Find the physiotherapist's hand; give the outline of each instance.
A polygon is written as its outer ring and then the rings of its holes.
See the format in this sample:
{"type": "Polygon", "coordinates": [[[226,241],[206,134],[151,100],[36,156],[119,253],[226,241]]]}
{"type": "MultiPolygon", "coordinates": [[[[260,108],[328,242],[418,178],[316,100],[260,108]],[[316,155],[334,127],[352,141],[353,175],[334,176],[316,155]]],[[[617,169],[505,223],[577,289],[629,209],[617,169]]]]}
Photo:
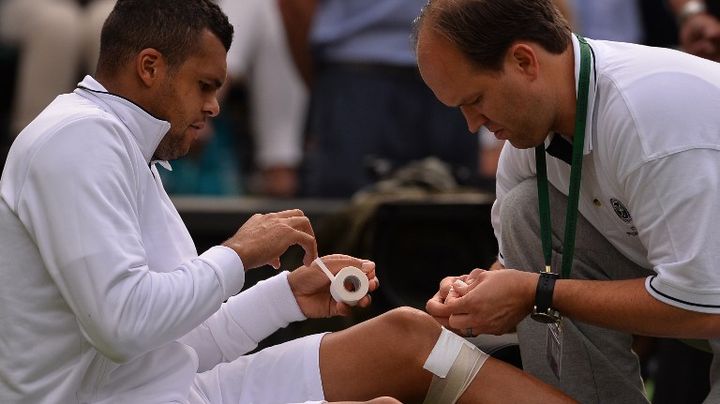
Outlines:
{"type": "Polygon", "coordinates": [[[452,328],[449,323],[449,318],[452,313],[447,310],[447,304],[467,293],[473,286],[475,280],[480,273],[485,271],[482,269],[475,269],[469,274],[457,276],[450,276],[441,280],[438,291],[426,304],[426,311],[445,327],[461,334],[458,330],[452,328]]]}
{"type": "Polygon", "coordinates": [[[246,271],[250,269],[269,264],[276,268],[280,268],[280,256],[292,245],[299,245],[304,249],[305,253],[303,261],[305,265],[309,265],[317,256],[317,247],[314,232],[308,218],[298,209],[274,213],[253,215],[232,237],[222,244],[233,249],[239,256],[243,262],[246,271]]]}
{"type": "Polygon", "coordinates": [[[508,269],[501,270],[477,272],[475,277],[470,280],[466,280],[467,285],[453,284],[453,288],[460,297],[449,299],[443,304],[433,304],[434,316],[447,317],[449,328],[456,330],[465,330],[471,328],[475,334],[492,334],[499,335],[512,331],[520,321],[530,313],[534,300],[538,274],[508,269]]]}
{"type": "Polygon", "coordinates": [[[448,296],[453,288],[452,285],[457,281],[464,281],[467,277],[467,275],[463,275],[459,276],[449,276],[441,280],[438,291],[430,298],[426,304],[426,311],[432,316],[441,324],[447,328],[449,328],[449,317],[451,313],[446,309],[446,305],[445,303],[448,298],[448,296]]]}
{"type": "MultiPolygon", "coordinates": [[[[288,277],[288,281],[300,308],[304,315],[309,318],[324,318],[339,315],[347,315],[351,313],[351,307],[344,303],[335,301],[330,294],[330,282],[328,278],[318,266],[314,264],[302,266],[291,272],[288,277]]],[[[343,267],[353,266],[361,269],[367,275],[369,282],[368,293],[377,289],[379,285],[375,272],[375,262],[349,256],[336,254],[322,257],[323,262],[333,274],[337,274],[343,267]]],[[[369,293],[356,304],[361,308],[370,305],[371,299],[369,293]]]]}

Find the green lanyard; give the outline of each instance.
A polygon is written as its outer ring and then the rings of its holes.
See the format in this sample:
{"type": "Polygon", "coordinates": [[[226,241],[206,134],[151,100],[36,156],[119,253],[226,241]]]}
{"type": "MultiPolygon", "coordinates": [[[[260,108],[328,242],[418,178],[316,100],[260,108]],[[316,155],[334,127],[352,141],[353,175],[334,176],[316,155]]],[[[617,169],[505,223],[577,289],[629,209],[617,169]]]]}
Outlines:
{"type": "MultiPolygon", "coordinates": [[[[563,245],[562,272],[562,278],[568,278],[571,271],[574,252],[576,227],[577,220],[585,133],[590,75],[590,46],[584,38],[578,35],[580,47],[580,68],[577,99],[571,170],[566,216],[565,231],[563,245]]],[[[545,272],[551,272],[551,224],[546,161],[544,143],[535,148],[541,235],[542,244],[545,262],[545,272]]]]}

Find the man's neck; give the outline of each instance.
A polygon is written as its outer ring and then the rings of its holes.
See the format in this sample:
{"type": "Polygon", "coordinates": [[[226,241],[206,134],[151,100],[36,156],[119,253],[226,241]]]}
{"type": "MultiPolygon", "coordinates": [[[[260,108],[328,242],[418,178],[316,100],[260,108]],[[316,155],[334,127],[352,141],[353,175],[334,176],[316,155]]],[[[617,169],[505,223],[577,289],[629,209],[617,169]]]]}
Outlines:
{"type": "Polygon", "coordinates": [[[556,65],[554,70],[555,78],[554,82],[557,83],[558,99],[558,112],[556,121],[553,129],[570,140],[573,138],[575,126],[577,92],[576,88],[574,47],[571,43],[566,51],[556,57],[555,61],[556,65]]]}

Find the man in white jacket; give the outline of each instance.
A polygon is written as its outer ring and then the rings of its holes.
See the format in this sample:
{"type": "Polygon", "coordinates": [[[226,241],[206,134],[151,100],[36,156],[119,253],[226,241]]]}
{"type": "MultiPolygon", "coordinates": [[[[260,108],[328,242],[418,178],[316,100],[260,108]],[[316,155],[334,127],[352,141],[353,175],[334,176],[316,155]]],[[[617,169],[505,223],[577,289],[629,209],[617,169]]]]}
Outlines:
{"type": "MultiPolygon", "coordinates": [[[[413,401],[450,391],[453,395],[433,402],[454,402],[461,394],[464,402],[494,401],[498,397],[558,402],[564,398],[555,390],[480,352],[418,310],[399,309],[341,332],[309,336],[247,355],[262,339],[289,322],[348,313],[350,307],[331,299],[326,276],[312,264],[318,253],[310,221],[298,210],[252,216],[227,242],[198,255],[189,234],[163,188],[156,167],[186,154],[198,132],[218,111],[217,93],[226,77],[226,56],[234,29],[212,0],[120,0],[104,25],[96,78],[87,76],[73,93],[60,96],[20,134],[12,146],[0,184],[0,402],[67,403],[279,403],[326,400],[366,400],[385,395],[413,401]],[[240,294],[246,270],[267,264],[278,266],[280,255],[293,243],[305,249],[305,265],[290,273],[284,272],[240,294]],[[444,380],[460,377],[459,387],[447,386],[444,380]]],[[[335,274],[344,266],[357,266],[367,274],[372,292],[378,285],[372,262],[335,254],[322,259],[335,274]]],[[[367,295],[358,304],[370,304],[367,295]]]]}

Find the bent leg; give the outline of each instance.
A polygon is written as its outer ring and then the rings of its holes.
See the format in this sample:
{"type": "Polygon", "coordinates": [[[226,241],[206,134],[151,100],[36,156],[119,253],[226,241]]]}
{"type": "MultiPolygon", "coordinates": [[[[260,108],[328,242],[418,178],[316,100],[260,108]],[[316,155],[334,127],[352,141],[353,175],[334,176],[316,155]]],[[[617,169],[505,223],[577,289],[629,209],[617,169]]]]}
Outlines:
{"type": "MultiPolygon", "coordinates": [[[[423,402],[433,376],[423,365],[433,349],[441,333],[441,326],[426,313],[410,308],[400,308],[392,311],[339,332],[326,335],[320,345],[320,370],[325,397],[328,401],[351,400],[365,400],[384,395],[392,396],[404,402],[423,402]]],[[[533,402],[553,403],[571,401],[555,389],[503,362],[489,358],[480,369],[475,378],[458,402],[462,403],[533,402]]]]}

